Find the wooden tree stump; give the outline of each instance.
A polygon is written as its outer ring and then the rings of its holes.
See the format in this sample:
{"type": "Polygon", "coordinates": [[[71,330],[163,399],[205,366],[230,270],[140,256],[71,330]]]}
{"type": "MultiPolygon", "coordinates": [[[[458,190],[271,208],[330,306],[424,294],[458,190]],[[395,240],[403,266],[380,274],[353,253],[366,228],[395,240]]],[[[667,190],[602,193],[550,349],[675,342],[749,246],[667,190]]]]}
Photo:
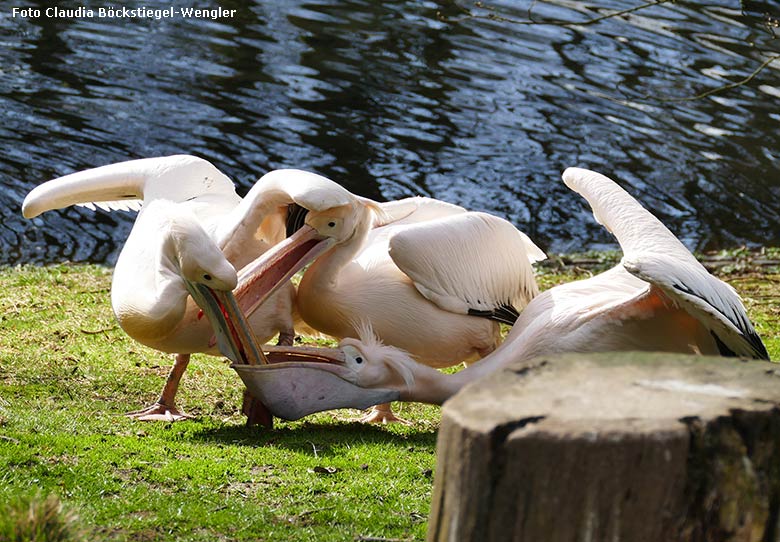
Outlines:
{"type": "Polygon", "coordinates": [[[428,536],[429,541],[619,542],[734,541],[780,542],[780,366],[773,363],[669,354],[621,353],[548,357],[510,367],[467,387],[444,405],[438,440],[438,458],[428,536]]]}

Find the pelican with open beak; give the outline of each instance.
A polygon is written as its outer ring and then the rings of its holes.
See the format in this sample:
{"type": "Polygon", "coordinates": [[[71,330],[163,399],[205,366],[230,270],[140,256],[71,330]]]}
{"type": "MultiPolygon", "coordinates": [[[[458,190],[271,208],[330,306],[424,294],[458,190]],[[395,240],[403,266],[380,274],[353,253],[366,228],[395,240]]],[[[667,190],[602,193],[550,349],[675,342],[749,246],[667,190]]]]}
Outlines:
{"type": "MultiPolygon", "coordinates": [[[[232,291],[215,289],[202,283],[186,281],[190,294],[211,322],[220,352],[233,362],[232,367],[242,379],[251,395],[245,395],[244,411],[249,418],[270,427],[272,418],[263,414],[265,408],[274,416],[287,420],[295,420],[315,412],[340,408],[366,408],[400,399],[400,392],[393,389],[374,389],[361,387],[361,366],[364,361],[360,351],[349,345],[331,348],[278,346],[266,346],[264,351],[259,346],[253,331],[232,291]]],[[[265,268],[269,262],[263,262],[257,268],[265,268]]],[[[268,278],[268,274],[260,273],[259,277],[268,278]]]]}

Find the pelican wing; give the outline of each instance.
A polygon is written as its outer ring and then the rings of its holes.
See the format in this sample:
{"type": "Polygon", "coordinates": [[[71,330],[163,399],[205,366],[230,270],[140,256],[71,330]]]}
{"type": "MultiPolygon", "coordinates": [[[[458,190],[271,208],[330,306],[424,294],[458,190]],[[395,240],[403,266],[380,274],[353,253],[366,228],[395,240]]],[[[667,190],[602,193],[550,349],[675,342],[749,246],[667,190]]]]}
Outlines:
{"type": "Polygon", "coordinates": [[[630,273],[660,289],[669,300],[683,308],[705,326],[714,337],[721,354],[768,359],[767,351],[752,325],[738,294],[731,286],[711,275],[667,228],[624,190],[606,176],[590,171],[577,168],[568,168],[563,175],[564,182],[588,201],[597,220],[615,235],[624,253],[622,264],[630,273]]]}
{"type": "Polygon", "coordinates": [[[512,323],[517,316],[516,309],[522,309],[538,292],[531,264],[541,252],[528,238],[507,221],[485,213],[468,212],[399,227],[389,239],[389,253],[394,262],[412,281],[421,294],[441,308],[456,313],[481,315],[512,323]]]}
{"type": "Polygon", "coordinates": [[[383,216],[378,216],[375,222],[375,227],[391,224],[395,225],[417,223],[458,214],[465,213],[466,208],[431,198],[416,196],[378,204],[383,216]]]}
{"type": "Polygon", "coordinates": [[[169,156],[126,161],[78,172],[51,180],[38,186],[27,195],[22,206],[23,215],[29,219],[49,210],[64,208],[73,205],[82,205],[94,209],[98,207],[108,210],[138,210],[141,200],[148,202],[155,199],[164,199],[180,203],[187,202],[200,219],[208,221],[212,216],[236,205],[240,199],[235,192],[232,181],[206,160],[186,155],[169,156]]]}
{"type": "Polygon", "coordinates": [[[86,208],[92,211],[99,209],[106,211],[123,211],[128,212],[139,211],[142,207],[142,200],[138,199],[126,199],[128,200],[105,201],[78,203],[74,205],[86,208]]]}
{"type": "Polygon", "coordinates": [[[668,299],[685,310],[703,324],[714,337],[721,355],[728,356],[742,356],[760,359],[769,359],[766,349],[751,323],[738,295],[731,286],[711,275],[702,267],[695,267],[664,254],[647,253],[636,255],[632,258],[624,258],[623,265],[629,272],[660,289],[668,299]]]}
{"type": "Polygon", "coordinates": [[[356,197],[336,182],[314,173],[295,169],[279,169],[267,173],[256,182],[241,202],[222,222],[216,236],[219,246],[226,248],[230,245],[239,246],[262,231],[269,242],[276,243],[284,239],[284,220],[286,219],[288,206],[295,204],[307,210],[319,211],[356,203],[356,197]],[[275,222],[273,228],[269,228],[269,222],[275,222]],[[272,229],[274,234],[267,233],[272,229]]]}

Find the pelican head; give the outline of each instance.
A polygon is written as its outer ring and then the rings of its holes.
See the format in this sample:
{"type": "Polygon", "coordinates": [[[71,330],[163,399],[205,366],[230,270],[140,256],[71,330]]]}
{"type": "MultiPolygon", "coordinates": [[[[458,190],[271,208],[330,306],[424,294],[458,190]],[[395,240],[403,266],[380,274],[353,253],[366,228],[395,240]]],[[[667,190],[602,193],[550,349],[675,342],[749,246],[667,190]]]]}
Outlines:
{"type": "Polygon", "coordinates": [[[171,255],[183,281],[191,285],[199,284],[214,290],[231,291],[237,286],[238,279],[236,271],[195,218],[187,220],[170,220],[170,227],[167,231],[171,255]]]}
{"type": "Polygon", "coordinates": [[[397,347],[386,345],[375,335],[370,325],[363,322],[354,325],[360,339],[350,338],[342,339],[339,344],[339,349],[344,352],[344,377],[357,386],[368,389],[375,388],[386,388],[398,390],[399,394],[413,386],[415,380],[413,372],[413,368],[416,364],[407,352],[397,347]]]}
{"type": "MultiPolygon", "coordinates": [[[[291,205],[298,208],[292,213],[288,213],[288,237],[274,246],[259,258],[244,267],[239,274],[240,285],[235,294],[241,301],[242,313],[251,315],[271,292],[305,266],[337,245],[344,245],[353,239],[359,239],[365,236],[374,223],[373,217],[384,214],[376,202],[354,195],[330,179],[313,173],[299,170],[285,169],[270,172],[261,178],[243,201],[274,201],[273,195],[284,194],[281,200],[289,210],[291,205]],[[254,293],[246,295],[250,288],[254,293]],[[301,226],[300,217],[305,217],[301,226]]],[[[225,242],[218,242],[218,246],[224,246],[225,242]]],[[[222,238],[218,231],[216,239],[222,238]]]]}
{"type": "Polygon", "coordinates": [[[153,200],[140,214],[151,213],[159,220],[163,220],[165,226],[160,229],[163,234],[162,260],[167,262],[168,275],[173,274],[168,280],[175,283],[177,276],[183,283],[188,293],[201,309],[212,325],[218,347],[221,353],[235,363],[253,364],[258,363],[267,363],[257,345],[257,341],[251,327],[243,316],[233,291],[238,285],[238,273],[192,212],[179,204],[162,200],[153,200]]]}
{"type": "MultiPolygon", "coordinates": [[[[112,303],[120,326],[138,340],[154,341],[155,337],[169,333],[179,325],[186,310],[188,293],[212,323],[220,352],[235,362],[255,362],[258,357],[251,329],[237,331],[232,324],[236,319],[233,315],[239,310],[232,292],[238,285],[238,273],[200,223],[191,209],[176,202],[158,199],[150,202],[143,208],[119,259],[114,275],[116,287],[112,288],[112,303]],[[238,348],[236,335],[240,331],[247,335],[245,348],[238,348]]],[[[240,324],[246,325],[245,320],[240,320],[240,324]]]]}
{"type": "Polygon", "coordinates": [[[334,244],[340,244],[348,242],[354,237],[368,231],[372,224],[372,216],[369,210],[373,207],[370,202],[366,204],[356,199],[353,203],[318,211],[308,211],[305,223],[314,230],[322,237],[332,239],[334,244]]]}
{"type": "Polygon", "coordinates": [[[275,416],[289,420],[295,420],[312,413],[340,408],[353,408],[364,409],[377,404],[410,398],[425,401],[425,397],[415,394],[415,372],[437,371],[417,363],[403,350],[382,344],[373,334],[367,335],[365,326],[361,330],[361,339],[348,338],[341,341],[337,348],[315,348],[277,347],[269,349],[268,358],[271,364],[253,366],[234,364],[235,369],[252,395],[259,398],[275,416]]]}

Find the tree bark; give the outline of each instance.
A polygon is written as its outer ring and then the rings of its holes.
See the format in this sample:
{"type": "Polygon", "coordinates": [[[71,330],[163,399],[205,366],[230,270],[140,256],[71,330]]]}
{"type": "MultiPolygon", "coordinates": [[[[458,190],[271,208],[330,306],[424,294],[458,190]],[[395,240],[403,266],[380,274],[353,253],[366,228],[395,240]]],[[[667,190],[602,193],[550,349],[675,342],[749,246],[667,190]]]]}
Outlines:
{"type": "Polygon", "coordinates": [[[428,541],[625,542],[780,542],[780,367],[772,363],[668,354],[618,353],[551,357],[512,366],[468,386],[444,405],[438,440],[438,459],[428,536],[428,541]]]}

